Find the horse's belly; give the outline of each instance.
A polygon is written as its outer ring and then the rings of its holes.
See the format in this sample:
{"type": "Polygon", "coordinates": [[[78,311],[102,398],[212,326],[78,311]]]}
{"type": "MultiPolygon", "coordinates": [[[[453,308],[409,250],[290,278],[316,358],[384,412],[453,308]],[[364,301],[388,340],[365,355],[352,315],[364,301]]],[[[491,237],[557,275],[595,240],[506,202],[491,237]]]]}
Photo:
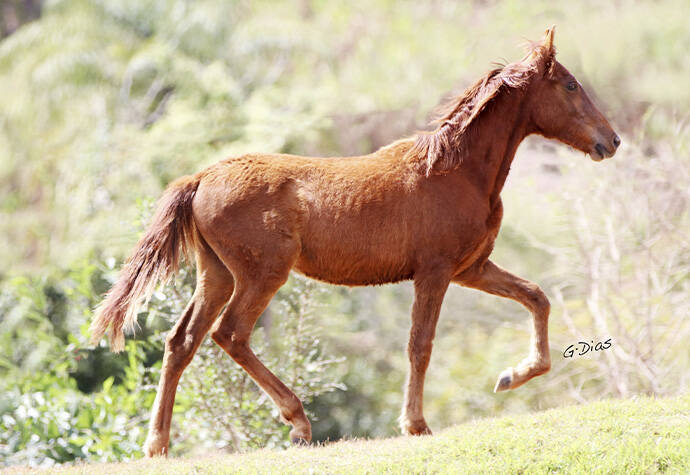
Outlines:
{"type": "Polygon", "coordinates": [[[354,252],[341,246],[334,245],[324,249],[304,248],[294,268],[297,272],[312,278],[334,284],[353,286],[373,285],[397,282],[412,278],[413,273],[411,267],[400,253],[390,249],[379,252],[354,252]]]}

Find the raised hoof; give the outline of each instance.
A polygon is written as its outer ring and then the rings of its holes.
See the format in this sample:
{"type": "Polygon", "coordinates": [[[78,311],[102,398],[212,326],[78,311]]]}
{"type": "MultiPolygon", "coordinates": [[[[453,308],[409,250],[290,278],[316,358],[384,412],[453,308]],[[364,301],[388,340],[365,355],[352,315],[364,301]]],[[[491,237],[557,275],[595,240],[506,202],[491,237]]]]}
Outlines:
{"type": "Polygon", "coordinates": [[[510,388],[513,380],[513,368],[508,368],[502,372],[499,376],[494,389],[495,393],[511,389],[510,388]]]}
{"type": "Polygon", "coordinates": [[[292,445],[299,447],[303,447],[311,445],[309,441],[301,437],[291,437],[291,441],[292,445]]]}

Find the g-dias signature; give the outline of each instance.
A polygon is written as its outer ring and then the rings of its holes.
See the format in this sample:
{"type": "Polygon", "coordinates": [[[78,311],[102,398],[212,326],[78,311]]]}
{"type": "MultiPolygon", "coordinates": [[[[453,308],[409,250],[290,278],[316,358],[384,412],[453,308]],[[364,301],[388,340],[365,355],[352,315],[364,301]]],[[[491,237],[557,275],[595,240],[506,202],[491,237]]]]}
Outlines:
{"type": "Polygon", "coordinates": [[[611,338],[609,338],[602,342],[597,342],[595,345],[593,340],[589,343],[580,341],[576,344],[571,345],[567,347],[563,354],[564,358],[570,358],[576,355],[581,357],[591,351],[600,351],[605,350],[610,348],[612,344],[611,342],[611,338]]]}

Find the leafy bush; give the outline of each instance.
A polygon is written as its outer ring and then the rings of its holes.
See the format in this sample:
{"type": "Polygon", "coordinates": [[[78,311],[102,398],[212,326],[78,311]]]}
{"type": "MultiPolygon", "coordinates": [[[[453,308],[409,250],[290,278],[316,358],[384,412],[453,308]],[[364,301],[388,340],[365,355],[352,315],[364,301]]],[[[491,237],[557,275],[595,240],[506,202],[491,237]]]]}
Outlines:
{"type": "Polygon", "coordinates": [[[150,344],[129,342],[126,355],[112,355],[100,349],[87,347],[86,336],[91,309],[107,283],[103,276],[107,266],[81,263],[68,271],[36,279],[20,278],[5,283],[0,294],[0,377],[0,459],[2,464],[50,465],[85,458],[101,460],[121,460],[134,456],[145,435],[145,416],[154,394],[147,386],[148,372],[144,369],[150,354],[155,353],[150,344]]]}
{"type": "Polygon", "coordinates": [[[114,376],[106,379],[100,392],[87,395],[78,390],[76,381],[70,374],[69,362],[62,362],[45,371],[28,376],[0,394],[0,457],[4,465],[23,464],[45,466],[82,459],[109,461],[128,459],[140,454],[140,447],[146,434],[146,408],[152,404],[155,394],[141,385],[144,380],[143,351],[133,342],[127,342],[128,363],[123,384],[114,385],[114,376]]]}

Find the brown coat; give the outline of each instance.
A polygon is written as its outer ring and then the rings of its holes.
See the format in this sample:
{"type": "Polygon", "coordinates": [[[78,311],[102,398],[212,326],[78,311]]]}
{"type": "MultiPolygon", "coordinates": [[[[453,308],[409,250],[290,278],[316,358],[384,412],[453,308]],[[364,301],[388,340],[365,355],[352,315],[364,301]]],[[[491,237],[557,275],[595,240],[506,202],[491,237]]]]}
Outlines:
{"type": "Polygon", "coordinates": [[[299,399],[258,360],[247,344],[256,320],[293,269],[315,279],[342,285],[371,285],[414,279],[415,295],[408,352],[411,366],[400,425],[409,434],[431,433],[422,414],[423,384],[441,304],[450,281],[516,300],[532,311],[534,325],[530,355],[515,368],[509,367],[499,377],[495,390],[513,389],[550,368],[547,330],[549,302],[539,287],[504,270],[489,260],[502,218],[501,192],[517,148],[526,135],[535,133],[560,140],[600,160],[614,154],[620,140],[574,78],[555,58],[552,28],[522,61],[491,71],[448,106],[435,131],[395,142],[367,156],[343,158],[314,158],[275,154],[252,154],[226,159],[195,175],[177,180],[167,188],[151,225],[122,271],[121,277],[99,307],[92,328],[94,342],[110,327],[113,350],[123,349],[123,329],[135,326],[137,304],[152,291],[155,283],[176,271],[180,252],[194,254],[197,265],[197,288],[190,304],[167,339],[162,374],[146,446],[147,455],[167,454],[172,405],[178,380],[207,331],[279,406],[282,419],[294,426],[290,436],[298,443],[311,440],[311,429],[299,399]]]}

